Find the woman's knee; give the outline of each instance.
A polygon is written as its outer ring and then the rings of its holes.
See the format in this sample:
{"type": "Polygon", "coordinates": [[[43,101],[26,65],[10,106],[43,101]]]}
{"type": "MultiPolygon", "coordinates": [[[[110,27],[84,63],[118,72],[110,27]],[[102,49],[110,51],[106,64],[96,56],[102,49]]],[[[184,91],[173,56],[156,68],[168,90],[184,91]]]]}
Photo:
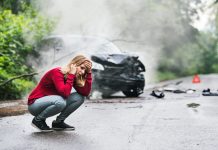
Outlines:
{"type": "Polygon", "coordinates": [[[54,104],[56,108],[60,111],[64,109],[66,106],[66,101],[63,99],[59,99],[57,100],[56,100],[54,104]]]}
{"type": "Polygon", "coordinates": [[[33,109],[31,104],[30,106],[29,104],[28,109],[28,110],[30,113],[31,114],[34,116],[38,115],[40,113],[38,112],[35,110],[34,111],[34,107],[33,109]]]}
{"type": "Polygon", "coordinates": [[[69,96],[68,100],[72,101],[76,101],[76,102],[81,104],[84,103],[85,97],[86,96],[83,96],[80,94],[76,92],[74,93],[73,93],[69,96]]]}

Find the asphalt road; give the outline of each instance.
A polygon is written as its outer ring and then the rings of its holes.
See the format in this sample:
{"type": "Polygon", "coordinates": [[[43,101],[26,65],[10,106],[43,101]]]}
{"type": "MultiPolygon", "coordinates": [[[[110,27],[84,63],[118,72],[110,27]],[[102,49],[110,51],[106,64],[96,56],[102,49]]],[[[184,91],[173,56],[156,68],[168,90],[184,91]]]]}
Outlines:
{"type": "MultiPolygon", "coordinates": [[[[77,127],[75,131],[56,131],[49,133],[42,133],[33,128],[30,124],[33,117],[28,113],[24,115],[0,118],[0,149],[3,150],[86,150],[217,150],[218,146],[218,97],[206,97],[201,95],[202,89],[210,88],[213,90],[217,90],[218,75],[210,75],[206,76],[201,76],[201,84],[192,84],[192,78],[185,78],[167,82],[161,83],[147,87],[144,94],[137,98],[124,98],[120,93],[108,99],[98,100],[88,100],[73,114],[65,121],[77,127]],[[152,88],[162,87],[164,85],[168,88],[188,89],[190,88],[198,90],[196,92],[187,94],[177,94],[170,92],[165,92],[165,99],[158,99],[150,95],[152,88]],[[177,83],[181,84],[175,85],[177,83]]],[[[47,123],[50,125],[54,117],[47,119],[47,123]]]]}

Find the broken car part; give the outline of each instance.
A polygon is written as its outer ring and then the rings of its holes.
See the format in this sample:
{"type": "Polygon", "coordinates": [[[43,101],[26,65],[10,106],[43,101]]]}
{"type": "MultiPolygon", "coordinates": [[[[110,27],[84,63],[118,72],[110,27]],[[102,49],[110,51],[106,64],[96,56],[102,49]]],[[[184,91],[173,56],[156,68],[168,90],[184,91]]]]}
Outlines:
{"type": "Polygon", "coordinates": [[[165,94],[162,92],[155,91],[153,90],[151,94],[149,94],[157,98],[161,98],[165,97],[165,94]]]}
{"type": "Polygon", "coordinates": [[[194,89],[181,89],[169,87],[164,87],[166,88],[162,88],[161,91],[170,92],[179,94],[182,93],[186,93],[190,94],[196,92],[196,90],[194,89]]]}
{"type": "Polygon", "coordinates": [[[205,89],[202,91],[202,95],[205,96],[218,96],[218,92],[210,92],[212,91],[208,88],[209,89],[205,89]]]}

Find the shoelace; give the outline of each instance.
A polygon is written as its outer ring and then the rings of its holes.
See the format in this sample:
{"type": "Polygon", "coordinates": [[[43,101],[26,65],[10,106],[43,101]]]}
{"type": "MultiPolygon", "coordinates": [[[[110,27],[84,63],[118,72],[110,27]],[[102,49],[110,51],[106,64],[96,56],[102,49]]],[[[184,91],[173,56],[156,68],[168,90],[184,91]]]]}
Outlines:
{"type": "Polygon", "coordinates": [[[42,123],[41,126],[42,127],[48,128],[49,130],[49,126],[44,122],[46,121],[39,121],[42,123]]]}

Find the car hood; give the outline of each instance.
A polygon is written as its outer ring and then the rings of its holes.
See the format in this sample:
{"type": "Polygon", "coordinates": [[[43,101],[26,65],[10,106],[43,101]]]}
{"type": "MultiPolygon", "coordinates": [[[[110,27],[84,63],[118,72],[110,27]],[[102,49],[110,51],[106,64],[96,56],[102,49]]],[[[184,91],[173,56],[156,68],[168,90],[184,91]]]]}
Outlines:
{"type": "Polygon", "coordinates": [[[120,65],[118,66],[125,64],[126,64],[127,61],[132,60],[136,60],[134,61],[138,60],[138,56],[132,56],[124,54],[94,54],[96,55],[92,55],[91,58],[94,61],[101,64],[106,65],[120,65]]]}
{"type": "Polygon", "coordinates": [[[92,61],[93,61],[102,65],[107,68],[106,69],[105,71],[108,72],[113,73],[111,72],[117,73],[115,72],[126,73],[124,72],[136,73],[136,74],[141,72],[145,72],[145,67],[142,62],[138,59],[138,56],[125,54],[96,54],[91,56],[92,61]],[[120,69],[117,68],[118,66],[120,69]],[[119,69],[116,71],[114,70],[119,69]],[[113,68],[114,66],[115,68],[113,68]],[[124,69],[121,69],[122,68],[124,69]]]}

